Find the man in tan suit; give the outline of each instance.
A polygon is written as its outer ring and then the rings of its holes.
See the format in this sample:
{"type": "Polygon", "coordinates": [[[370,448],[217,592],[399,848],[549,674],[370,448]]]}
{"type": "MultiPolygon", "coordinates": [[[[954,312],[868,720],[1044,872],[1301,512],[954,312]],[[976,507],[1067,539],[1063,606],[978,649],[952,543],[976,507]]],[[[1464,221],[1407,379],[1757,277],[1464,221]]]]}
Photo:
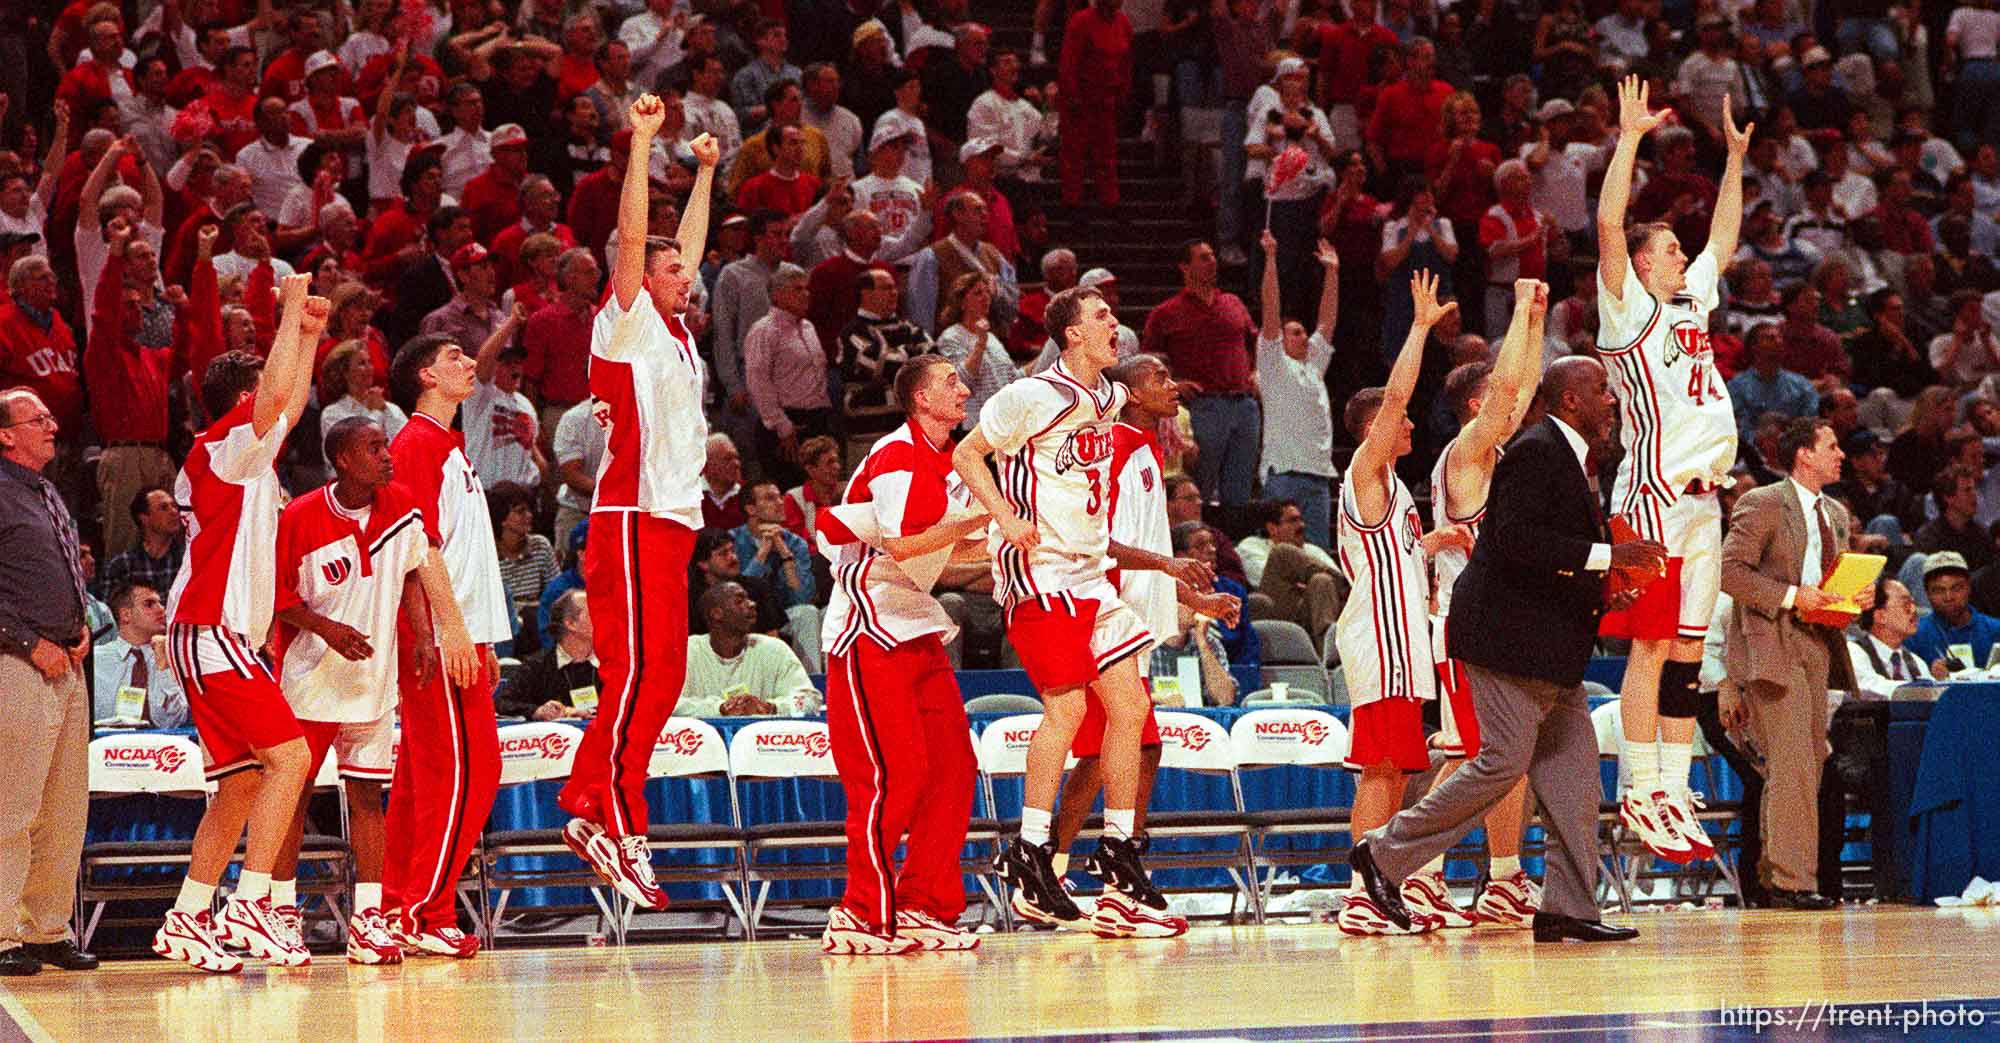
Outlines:
{"type": "MultiPolygon", "coordinates": [[[[1839,904],[1817,891],[1817,799],[1823,765],[1828,755],[1828,687],[1852,690],[1853,674],[1841,628],[1805,622],[1800,616],[1836,602],[1818,586],[1846,545],[1851,523],[1844,508],[1821,491],[1840,476],[1842,456],[1834,430],[1824,419],[1804,418],[1791,421],[1781,433],[1774,465],[1789,472],[1790,478],[1746,492],[1734,507],[1723,549],[1721,588],[1734,599],[1726,636],[1726,677],[1721,686],[1721,717],[1732,728],[1747,722],[1766,763],[1761,822],[1764,855],[1758,868],[1774,907],[1819,910],[1839,904]]],[[[1872,587],[1856,597],[1864,611],[1874,603],[1872,587]]]]}

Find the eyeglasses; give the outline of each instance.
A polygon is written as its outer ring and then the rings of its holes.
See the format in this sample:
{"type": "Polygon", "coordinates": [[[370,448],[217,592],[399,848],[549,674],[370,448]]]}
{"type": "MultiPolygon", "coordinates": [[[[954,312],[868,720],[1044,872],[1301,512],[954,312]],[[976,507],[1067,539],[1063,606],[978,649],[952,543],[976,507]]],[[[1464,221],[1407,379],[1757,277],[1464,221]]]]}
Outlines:
{"type": "Polygon", "coordinates": [[[45,412],[40,414],[4,424],[0,428],[30,425],[52,429],[58,426],[56,419],[52,414],[45,412]]]}

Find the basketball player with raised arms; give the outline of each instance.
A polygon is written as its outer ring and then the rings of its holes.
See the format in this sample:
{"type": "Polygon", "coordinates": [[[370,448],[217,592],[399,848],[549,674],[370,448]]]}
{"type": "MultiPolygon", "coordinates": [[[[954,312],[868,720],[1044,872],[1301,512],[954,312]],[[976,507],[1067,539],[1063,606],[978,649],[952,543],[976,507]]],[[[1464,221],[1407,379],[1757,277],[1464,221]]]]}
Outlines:
{"type": "MultiPolygon", "coordinates": [[[[1478,536],[1496,463],[1532,402],[1538,386],[1548,287],[1537,280],[1517,280],[1515,309],[1495,363],[1467,363],[1449,372],[1443,388],[1462,428],[1441,453],[1431,475],[1434,529],[1461,526],[1473,542],[1478,536]]],[[[1527,785],[1525,777],[1484,818],[1491,863],[1469,917],[1452,902],[1444,878],[1442,855],[1403,881],[1402,894],[1408,909],[1441,917],[1445,928],[1466,928],[1482,922],[1522,928],[1530,926],[1538,903],[1534,883],[1520,867],[1519,854],[1527,785]]],[[[1444,637],[1453,587],[1468,562],[1470,547],[1448,542],[1433,557],[1432,633],[1438,674],[1438,730],[1431,742],[1448,758],[1434,779],[1433,790],[1479,751],[1480,731],[1464,668],[1451,661],[1444,637]]]]}
{"type": "Polygon", "coordinates": [[[952,467],[952,432],[963,422],[969,393],[949,359],[928,353],[906,362],[896,376],[896,399],[906,410],[907,422],[875,442],[846,487],[842,504],[818,514],[818,534],[832,561],[833,589],[821,635],[827,658],[827,715],[834,759],[846,791],[849,871],[842,902],[831,911],[822,939],[823,952],[838,955],[893,955],[918,949],[965,950],[977,947],[979,936],[956,926],[966,902],[959,861],[971,813],[976,766],[963,699],[944,646],[957,629],[930,591],[938,575],[967,538],[982,535],[989,518],[975,507],[952,467]],[[893,855],[900,844],[907,850],[899,870],[893,855]]]}
{"type": "Polygon", "coordinates": [[[1151,633],[1107,579],[1113,428],[1128,398],[1127,389],[1103,376],[1116,358],[1117,317],[1095,288],[1072,288],[1056,295],[1047,306],[1045,325],[1064,350],[1050,370],[1009,384],[985,403],[977,427],[954,451],[955,469],[991,518],[995,592],[1007,617],[1008,636],[1047,709],[1028,748],[1021,833],[996,859],[996,872],[1024,894],[1019,907],[1031,918],[1048,922],[1077,921],[1081,916],[1053,869],[1052,816],[1067,756],[1085,715],[1085,689],[1093,686],[1107,713],[1101,760],[1105,781],[1105,827],[1097,863],[1108,886],[1138,904],[1159,909],[1161,900],[1144,869],[1135,826],[1141,732],[1151,706],[1136,661],[1152,644],[1151,633]],[[997,452],[999,482],[985,461],[997,452]]]}
{"type": "MultiPolygon", "coordinates": [[[[350,963],[395,965],[404,955],[383,913],[386,838],[382,798],[392,773],[397,703],[398,622],[406,597],[438,608],[435,640],[426,623],[410,653],[427,683],[443,649],[444,667],[461,687],[475,683],[479,664],[438,549],[439,539],[409,491],[396,483],[388,439],[379,424],[365,417],[347,417],[324,433],[324,456],[334,467],[336,479],[288,504],[278,522],[276,617],[280,625],[277,660],[282,687],[303,729],[311,757],[308,778],[316,778],[323,759],[332,752],[347,791],[356,883],[345,948],[350,963]]],[[[274,905],[290,926],[299,922],[294,890],[309,790],[301,794],[287,840],[274,871],[274,905]]]]}
{"type": "Polygon", "coordinates": [[[1715,851],[1696,818],[1689,787],[1702,646],[1719,590],[1722,515],[1718,495],[1737,454],[1737,428],[1725,381],[1714,365],[1708,331],[1721,271],[1737,249],[1743,197],[1743,162],[1755,124],[1737,128],[1725,96],[1722,123],[1728,153],[1706,246],[1692,262],[1667,224],[1624,225],[1639,140],[1671,115],[1649,110],[1647,87],[1635,76],[1619,85],[1620,134],[1603,183],[1597,218],[1599,353],[1621,407],[1622,457],[1612,496],[1612,513],[1628,522],[1639,538],[1664,543],[1669,555],[1664,576],[1646,586],[1630,609],[1606,614],[1600,632],[1633,640],[1622,686],[1623,753],[1632,780],[1620,801],[1620,819],[1654,854],[1681,863],[1712,857],[1715,851]]]}
{"type": "MultiPolygon", "coordinates": [[[[1342,488],[1335,522],[1338,559],[1353,588],[1334,627],[1353,705],[1346,767],[1360,774],[1350,819],[1356,836],[1385,824],[1401,806],[1407,776],[1430,768],[1429,753],[1423,730],[1422,702],[1436,698],[1437,679],[1429,619],[1429,579],[1426,558],[1450,541],[1466,544],[1470,537],[1463,526],[1448,526],[1424,535],[1412,493],[1394,471],[1396,461],[1411,451],[1413,425],[1406,417],[1430,329],[1458,306],[1436,299],[1437,276],[1423,269],[1413,275],[1414,321],[1384,387],[1363,389],[1347,402],[1343,419],[1349,433],[1360,439],[1342,488]]],[[[1432,914],[1414,912],[1407,928],[1390,919],[1365,893],[1358,873],[1335,921],[1343,932],[1355,935],[1417,933],[1438,929],[1442,921],[1432,914]]]]}
{"type": "Polygon", "coordinates": [[[701,520],[701,478],[707,433],[702,404],[706,373],[682,314],[705,247],[718,144],[706,134],[689,143],[700,165],[674,239],[649,235],[648,158],[666,111],[660,98],[646,93],[630,105],[632,146],[619,206],[619,255],[611,274],[610,296],[594,319],[588,380],[607,443],[598,471],[584,565],[585,590],[595,631],[603,695],[557,803],[573,816],[562,832],[568,846],[621,894],[642,908],[663,909],[668,899],[655,880],[647,838],[648,810],[643,790],[654,745],[678,701],[686,671],[688,566],[701,520]]]}
{"type": "Polygon", "coordinates": [[[330,312],[328,301],[308,295],[309,277],[289,275],[280,285],[281,318],[267,359],[235,350],[213,359],[199,382],[203,405],[215,422],[199,434],[176,480],[175,499],[188,519],[187,551],[169,595],[169,664],[187,698],[204,754],[207,778],[217,786],[194,837],[186,879],[152,944],[157,954],[220,974],[240,970],[243,962],[226,945],[281,967],[309,963],[309,951],[278,915],[271,900],[271,874],[308,774],[309,753],[300,727],[276,680],[259,656],[273,619],[276,579],[275,547],[282,492],[273,464],[302,413],[311,383],[313,351],[330,312]],[[220,917],[212,917],[213,894],[241,839],[244,844],[242,874],[220,917]]]}

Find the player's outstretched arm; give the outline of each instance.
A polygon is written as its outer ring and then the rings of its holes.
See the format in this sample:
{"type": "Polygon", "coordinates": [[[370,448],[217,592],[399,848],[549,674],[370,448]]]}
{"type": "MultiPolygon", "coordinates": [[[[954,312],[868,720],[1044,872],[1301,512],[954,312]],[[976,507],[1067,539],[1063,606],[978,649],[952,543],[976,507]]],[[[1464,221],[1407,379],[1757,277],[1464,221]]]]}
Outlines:
{"type": "Polygon", "coordinates": [[[1260,305],[1261,317],[1260,340],[1265,341],[1276,341],[1281,337],[1282,329],[1281,298],[1276,259],[1278,242],[1268,227],[1260,237],[1260,247],[1265,255],[1260,288],[1260,305]]]}
{"type": "Polygon", "coordinates": [[[1509,433],[1518,430],[1537,394],[1542,370],[1543,347],[1546,337],[1546,320],[1550,295],[1548,283],[1537,283],[1534,299],[1528,318],[1529,324],[1521,364],[1520,379],[1510,411],[1509,433]]]}
{"type": "MultiPolygon", "coordinates": [[[[645,261],[644,242],[649,233],[649,167],[652,144],[664,120],[664,103],[655,95],[647,92],[631,104],[628,115],[632,135],[626,173],[621,189],[618,213],[618,234],[621,247],[611,278],[613,292],[621,309],[631,309],[643,288],[645,261]]],[[[698,256],[690,264],[699,264],[698,256]]]]}
{"type": "Polygon", "coordinates": [[[1340,260],[1337,252],[1329,240],[1321,237],[1316,250],[1316,259],[1323,267],[1323,284],[1315,330],[1321,338],[1330,344],[1337,321],[1339,308],[1339,292],[1340,260]]]}
{"type": "Polygon", "coordinates": [[[279,323],[259,386],[253,410],[253,430],[260,439],[282,418],[286,419],[288,430],[296,424],[302,412],[312,373],[312,359],[319,335],[328,317],[329,303],[323,298],[309,297],[310,276],[295,274],[284,278],[279,288],[281,313],[279,323]],[[309,305],[314,314],[308,318],[309,305]]]}
{"type": "Polygon", "coordinates": [[[1524,386],[1532,393],[1535,382],[1534,371],[1539,368],[1541,346],[1532,337],[1531,316],[1538,291],[1545,293],[1547,288],[1536,279],[1517,279],[1515,283],[1516,299],[1513,314],[1486,386],[1483,409],[1466,425],[1459,444],[1479,459],[1490,460],[1492,453],[1514,433],[1519,421],[1515,409],[1524,386]]]}
{"type": "Polygon", "coordinates": [[[526,305],[516,302],[510,312],[482,344],[476,347],[475,366],[475,379],[482,384],[489,384],[493,382],[498,367],[499,355],[506,345],[513,341],[517,333],[525,324],[527,317],[526,305]]]}
{"type": "Polygon", "coordinates": [[[1618,85],[1620,133],[1602,183],[1597,219],[1599,247],[1599,271],[1604,290],[1621,301],[1624,281],[1630,262],[1625,240],[1625,221],[1639,143],[1643,136],[1665,121],[1667,112],[1653,113],[1648,106],[1649,89],[1638,76],[1629,76],[1618,85]]]}
{"type": "Polygon", "coordinates": [[[479,681],[480,662],[438,549],[434,546],[428,549],[424,562],[416,570],[437,625],[437,638],[443,649],[446,674],[456,684],[462,687],[471,687],[479,681]]]}
{"type": "Polygon", "coordinates": [[[1723,101],[1723,130],[1727,151],[1725,166],[1712,219],[1706,251],[1714,256],[1718,267],[1728,264],[1737,251],[1743,206],[1743,164],[1755,126],[1754,122],[1738,128],[1733,118],[1729,97],[1725,94],[1723,101]]]}
{"type": "Polygon", "coordinates": [[[674,236],[680,245],[683,262],[691,276],[697,271],[705,254],[705,244],[709,223],[714,175],[720,156],[720,144],[705,132],[689,143],[698,161],[697,175],[674,236]]]}
{"type": "Polygon", "coordinates": [[[1403,435],[1403,428],[1421,365],[1424,346],[1432,326],[1458,307],[1455,301],[1440,305],[1437,299],[1437,277],[1424,268],[1411,275],[1411,290],[1415,305],[1414,320],[1392,368],[1380,406],[1353,457],[1346,480],[1352,483],[1363,523],[1374,524],[1381,519],[1389,508],[1390,487],[1386,479],[1403,435]]]}
{"type": "Polygon", "coordinates": [[[984,528],[991,521],[988,515],[981,513],[960,520],[941,523],[909,536],[883,538],[883,548],[898,562],[904,561],[957,545],[960,541],[984,528]]]}
{"type": "Polygon", "coordinates": [[[985,460],[995,450],[982,429],[975,427],[971,434],[957,445],[953,452],[954,468],[975,498],[989,513],[1004,539],[1022,551],[1032,550],[1040,541],[1036,525],[1019,517],[1005,500],[985,460]]]}
{"type": "Polygon", "coordinates": [[[1212,569],[1195,560],[1162,555],[1113,540],[1109,544],[1108,555],[1120,569],[1136,571],[1155,571],[1167,573],[1179,583],[1189,586],[1201,593],[1213,589],[1214,574],[1212,569]]]}

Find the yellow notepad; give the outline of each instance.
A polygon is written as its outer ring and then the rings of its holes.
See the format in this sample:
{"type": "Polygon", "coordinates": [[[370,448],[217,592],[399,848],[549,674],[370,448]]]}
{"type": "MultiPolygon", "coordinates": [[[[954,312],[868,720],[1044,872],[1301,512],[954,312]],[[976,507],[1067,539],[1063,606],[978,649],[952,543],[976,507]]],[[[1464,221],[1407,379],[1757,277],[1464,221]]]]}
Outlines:
{"type": "Polygon", "coordinates": [[[1874,585],[1886,564],[1886,558],[1881,555],[1845,552],[1840,555],[1831,571],[1819,585],[1822,590],[1843,600],[1822,610],[1800,615],[1804,620],[1825,625],[1843,627],[1854,621],[1862,611],[1854,599],[1860,592],[1874,585]]]}

